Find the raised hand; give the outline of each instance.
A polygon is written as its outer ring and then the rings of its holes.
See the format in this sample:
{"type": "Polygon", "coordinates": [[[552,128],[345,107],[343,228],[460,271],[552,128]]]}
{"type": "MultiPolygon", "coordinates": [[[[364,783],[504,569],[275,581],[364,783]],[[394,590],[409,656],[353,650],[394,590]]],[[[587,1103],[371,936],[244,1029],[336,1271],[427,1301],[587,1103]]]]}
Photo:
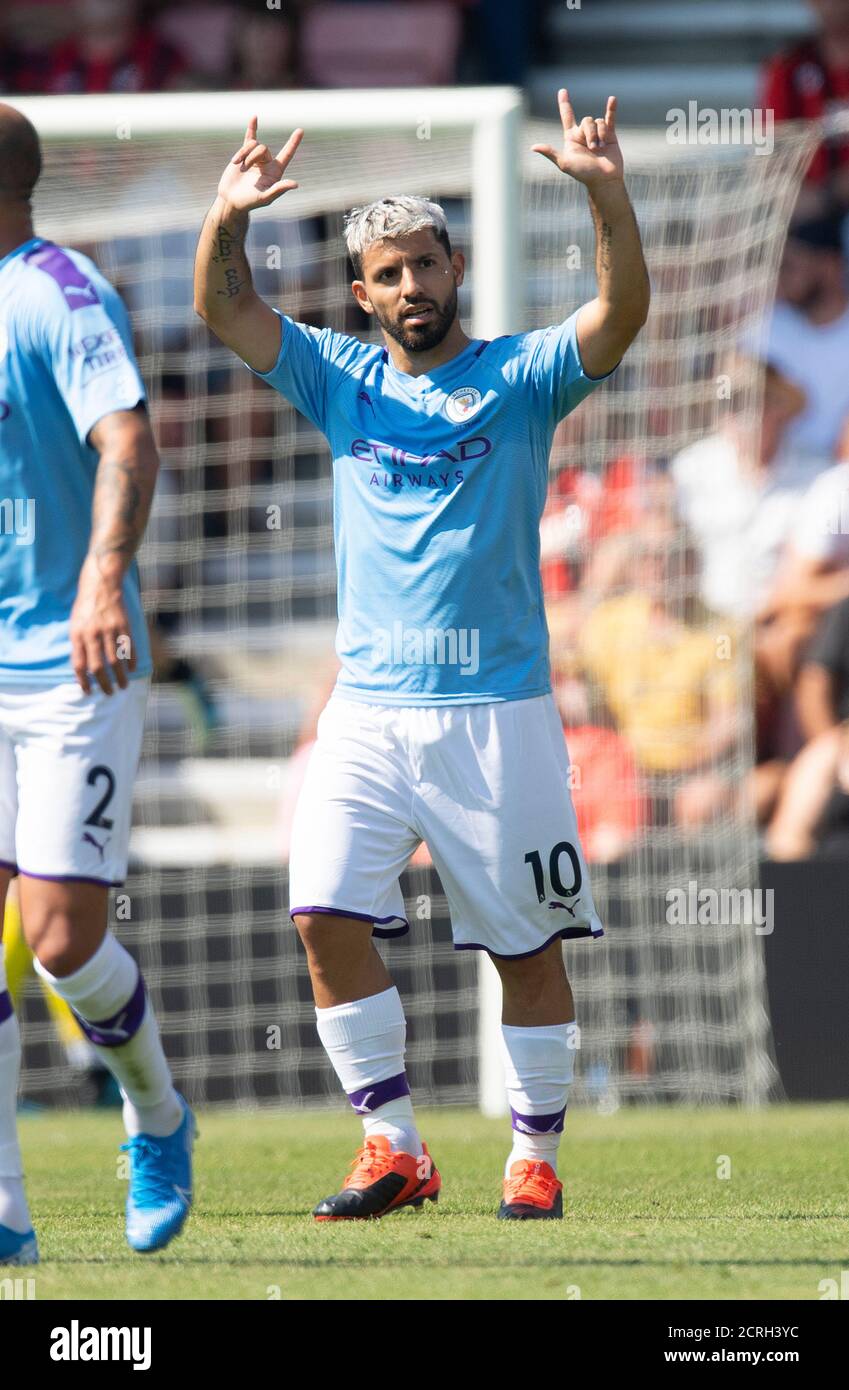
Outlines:
{"type": "Polygon", "coordinates": [[[257,116],[250,119],[242,145],[225,169],[218,187],[218,194],[230,207],[247,212],[272,203],[284,193],[298,187],[298,182],[281,178],[305,134],[301,128],[296,129],[275,157],[266,146],[257,140],[257,116]]]}
{"type": "Polygon", "coordinates": [[[588,187],[623,178],[623,160],[615,129],[616,97],[608,97],[606,112],[603,118],[586,117],[577,123],[566,88],[561,88],[558,93],[558,104],[563,130],[563,147],[559,152],[549,145],[535,145],[531,149],[542,154],[560,169],[588,187]]]}

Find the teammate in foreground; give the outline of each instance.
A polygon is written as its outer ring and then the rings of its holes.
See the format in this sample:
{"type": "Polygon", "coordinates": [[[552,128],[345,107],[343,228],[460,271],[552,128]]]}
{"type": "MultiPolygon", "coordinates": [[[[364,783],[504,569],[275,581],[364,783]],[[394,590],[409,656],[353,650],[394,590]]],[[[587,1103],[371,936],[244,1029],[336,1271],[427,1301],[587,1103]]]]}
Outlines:
{"type": "Polygon", "coordinates": [[[398,877],[420,841],[426,840],[449,901],[455,948],[488,950],[503,984],[503,1052],[514,1127],[499,1216],[510,1219],[556,1218],[563,1213],[556,1161],[577,1042],[575,1011],[560,939],[601,936],[568,789],[568,756],[550,685],[547,630],[539,569],[539,523],[546,496],[550,444],[556,424],[615,368],[648,315],[648,279],[615,131],[615,99],[609,98],[605,117],[576,123],[565,88],[559,94],[563,147],[533,147],[587,188],[597,241],[598,296],[557,326],[489,341],[468,339],[456,313],[465,257],[451,249],[443,209],[419,197],[386,198],[351,212],[345,228],[357,302],[381,324],[385,347],[300,324],[268,307],[254,292],[244,246],[250,213],[298,185],[283,176],[304,135],[298,128],[275,157],[258,141],[256,118],[223,176],[201,234],[196,263],[195,307],[215,333],[327,436],[333,454],[341,675],[323,713],[294,819],[290,856],[290,910],[307,952],[321,1041],[366,1131],[344,1188],[314,1209],[319,1221],[369,1217],[438,1196],[441,1180],[417,1131],[404,1065],[405,1023],[402,1003],[370,938],[408,931],[398,877]]]}
{"type": "MultiPolygon", "coordinates": [[[[34,236],[30,200],[42,166],[37,133],[20,112],[0,103],[0,736],[0,905],[17,873],[23,927],[39,973],[70,1006],[99,1059],[111,1070],[122,1090],[131,1166],[126,1236],[134,1250],[160,1249],[181,1229],[190,1205],[193,1116],[173,1085],[140,972],[133,958],[107,929],[108,890],[126,874],[133,783],[139,756],[151,664],[134,557],[148,515],[158,464],[126,312],[117,294],[86,257],[34,236]]],[[[21,1039],[0,961],[0,1264],[34,1263],[39,1256],[24,1191],[15,1117],[21,1039]]]]}

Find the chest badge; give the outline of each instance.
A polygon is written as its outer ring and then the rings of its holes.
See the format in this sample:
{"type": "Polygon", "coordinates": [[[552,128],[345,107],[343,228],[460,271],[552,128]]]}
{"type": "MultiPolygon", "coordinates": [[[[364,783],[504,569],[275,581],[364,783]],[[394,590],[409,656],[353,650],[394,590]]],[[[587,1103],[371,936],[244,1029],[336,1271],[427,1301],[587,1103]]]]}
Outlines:
{"type": "Polygon", "coordinates": [[[457,388],[447,399],[445,405],[445,412],[449,418],[456,423],[463,423],[476,413],[482,404],[481,392],[472,386],[457,388]]]}

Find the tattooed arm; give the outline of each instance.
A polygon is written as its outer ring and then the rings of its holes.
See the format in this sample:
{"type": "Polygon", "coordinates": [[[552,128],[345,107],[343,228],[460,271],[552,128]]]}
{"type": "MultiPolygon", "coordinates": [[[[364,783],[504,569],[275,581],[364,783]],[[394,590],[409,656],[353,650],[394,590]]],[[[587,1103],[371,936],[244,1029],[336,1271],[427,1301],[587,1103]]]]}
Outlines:
{"type": "Polygon", "coordinates": [[[593,378],[604,375],[616,366],[646,320],[650,298],[649,283],[636,219],[624,183],[589,189],[589,204],[596,232],[596,269],[598,289],[597,298],[584,305],[579,313],[577,325],[578,342],[585,371],[593,378]]]}
{"type": "Polygon", "coordinates": [[[105,693],[113,694],[112,675],[122,689],[128,685],[127,671],[136,669],[135,649],[122,590],[122,580],[134,556],[147,523],[158,469],[158,456],[145,406],[112,412],[99,419],[88,437],[99,456],[94,489],[92,527],[88,551],[82,566],[70,624],[72,663],[78,682],[87,695],[91,692],[90,672],[105,693]]]}
{"type": "Polygon", "coordinates": [[[256,137],[257,125],[255,116],[249,123],[244,142],[226,168],[219,184],[217,197],[203,224],[195,261],[195,309],[215,334],[255,370],[265,372],[273,367],[280,353],[280,317],[255,293],[244,247],[251,209],[268,205],[298,184],[281,178],[304,133],[298,128],[275,157],[256,137]]]}
{"type": "Polygon", "coordinates": [[[268,371],[274,366],[280,351],[281,329],[279,316],[255,293],[244,245],[250,219],[247,211],[232,208],[219,197],[207,215],[198,244],[195,266],[195,309],[221,341],[236,352],[250,366],[259,371],[268,371]]]}
{"type": "Polygon", "coordinates": [[[577,326],[578,343],[585,371],[591,376],[602,376],[616,366],[646,320],[650,299],[650,286],[637,223],[624,182],[623,161],[616,130],[616,97],[609,97],[604,117],[576,119],[565,87],[557,93],[564,142],[560,151],[549,145],[531,147],[586,187],[596,232],[596,264],[598,296],[580,309],[577,326]]]}

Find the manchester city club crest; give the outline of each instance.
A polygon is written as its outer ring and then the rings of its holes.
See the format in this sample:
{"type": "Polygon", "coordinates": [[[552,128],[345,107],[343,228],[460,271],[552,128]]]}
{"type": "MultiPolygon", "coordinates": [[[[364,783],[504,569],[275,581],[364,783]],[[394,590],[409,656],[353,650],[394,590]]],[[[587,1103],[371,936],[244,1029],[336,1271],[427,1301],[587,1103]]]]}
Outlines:
{"type": "Polygon", "coordinates": [[[478,411],[482,400],[480,391],[472,386],[460,387],[450,394],[446,402],[445,409],[446,413],[451,420],[457,423],[463,423],[478,411]]]}

